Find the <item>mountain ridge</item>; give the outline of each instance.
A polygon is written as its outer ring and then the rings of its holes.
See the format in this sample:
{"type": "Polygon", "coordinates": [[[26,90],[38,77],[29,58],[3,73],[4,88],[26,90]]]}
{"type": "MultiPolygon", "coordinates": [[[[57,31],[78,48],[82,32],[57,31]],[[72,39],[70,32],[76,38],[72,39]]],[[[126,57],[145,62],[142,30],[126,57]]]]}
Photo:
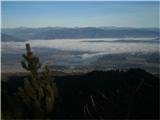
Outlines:
{"type": "Polygon", "coordinates": [[[1,33],[1,38],[2,42],[21,42],[25,41],[27,40],[23,39],[16,37],[12,35],[4,34],[6,33],[1,33]]]}
{"type": "Polygon", "coordinates": [[[158,37],[160,33],[159,32],[159,28],[137,28],[119,27],[75,27],[71,28],[67,27],[50,27],[32,28],[20,27],[18,28],[8,28],[2,29],[2,32],[6,34],[14,36],[19,38],[34,39],[34,40],[39,39],[72,39],[91,38],[117,38],[134,37],[158,37]]]}

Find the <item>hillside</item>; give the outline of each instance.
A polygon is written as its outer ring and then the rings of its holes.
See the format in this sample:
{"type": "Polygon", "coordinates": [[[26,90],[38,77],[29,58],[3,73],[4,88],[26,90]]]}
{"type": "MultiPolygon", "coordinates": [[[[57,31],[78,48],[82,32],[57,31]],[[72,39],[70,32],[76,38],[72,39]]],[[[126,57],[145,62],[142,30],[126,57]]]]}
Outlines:
{"type": "MultiPolygon", "coordinates": [[[[58,90],[59,94],[59,98],[57,100],[54,111],[49,115],[44,118],[68,118],[66,119],[75,118],[96,118],[100,119],[105,118],[105,119],[110,118],[121,118],[125,119],[130,118],[136,118],[151,119],[159,117],[159,108],[158,110],[159,102],[159,79],[151,74],[143,70],[139,69],[130,69],[126,71],[119,71],[117,70],[104,72],[102,71],[95,71],[85,74],[77,75],[73,75],[57,76],[55,80],[58,90]]],[[[8,76],[8,82],[2,82],[2,103],[6,103],[2,105],[2,113],[13,113],[9,115],[13,115],[16,118],[32,118],[32,114],[28,111],[22,116],[21,115],[25,108],[22,104],[18,102],[14,103],[17,99],[15,95],[16,90],[18,86],[22,85],[23,79],[30,76],[14,76],[13,74],[10,76],[8,76]],[[14,112],[19,109],[17,108],[21,108],[18,115],[14,112]],[[6,97],[11,99],[5,100],[6,97]]]]}

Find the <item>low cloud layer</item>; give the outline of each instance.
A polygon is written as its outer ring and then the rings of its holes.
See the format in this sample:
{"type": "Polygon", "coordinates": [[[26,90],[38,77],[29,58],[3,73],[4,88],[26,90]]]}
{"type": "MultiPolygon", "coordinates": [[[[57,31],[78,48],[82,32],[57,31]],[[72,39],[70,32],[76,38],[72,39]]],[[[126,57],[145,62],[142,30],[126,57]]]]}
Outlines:
{"type": "MultiPolygon", "coordinates": [[[[2,41],[2,49],[4,52],[8,52],[10,51],[12,52],[18,50],[24,50],[25,48],[25,43],[30,43],[33,48],[50,48],[68,51],[81,51],[86,52],[84,51],[93,52],[97,52],[101,54],[103,53],[110,54],[115,53],[119,53],[132,52],[130,53],[139,52],[154,52],[158,51],[159,44],[151,44],[145,43],[147,44],[142,43],[138,43],[134,42],[130,43],[121,42],[115,43],[117,42],[83,42],[82,43],[82,39],[77,39],[79,40],[30,40],[26,42],[7,42],[3,43],[2,41]]],[[[105,39],[102,40],[105,41],[111,41],[112,39],[111,40],[105,39]]],[[[90,41],[86,39],[84,39],[83,40],[84,41],[90,41]]],[[[95,39],[93,40],[97,41],[100,39],[95,39]]],[[[112,40],[114,41],[116,39],[112,40]]]]}

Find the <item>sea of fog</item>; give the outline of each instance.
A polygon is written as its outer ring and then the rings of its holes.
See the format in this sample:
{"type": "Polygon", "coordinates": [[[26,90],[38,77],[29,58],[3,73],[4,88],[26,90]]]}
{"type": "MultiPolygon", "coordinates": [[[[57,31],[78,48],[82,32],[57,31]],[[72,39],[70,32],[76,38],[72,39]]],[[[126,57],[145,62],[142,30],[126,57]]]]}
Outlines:
{"type": "Polygon", "coordinates": [[[159,45],[160,47],[159,40],[152,38],[123,38],[119,39],[115,38],[114,39],[110,38],[105,38],[101,39],[64,39],[42,40],[29,40],[25,42],[1,42],[2,58],[2,72],[14,71],[23,71],[19,62],[23,59],[21,55],[26,52],[25,49],[25,44],[29,42],[31,46],[35,54],[36,54],[40,57],[42,62],[51,66],[68,66],[68,68],[76,68],[82,69],[88,66],[87,69],[91,69],[95,70],[96,68],[101,70],[102,69],[110,69],[114,68],[121,69],[135,67],[139,67],[147,70],[153,72],[158,72],[159,58],[159,45]]]}

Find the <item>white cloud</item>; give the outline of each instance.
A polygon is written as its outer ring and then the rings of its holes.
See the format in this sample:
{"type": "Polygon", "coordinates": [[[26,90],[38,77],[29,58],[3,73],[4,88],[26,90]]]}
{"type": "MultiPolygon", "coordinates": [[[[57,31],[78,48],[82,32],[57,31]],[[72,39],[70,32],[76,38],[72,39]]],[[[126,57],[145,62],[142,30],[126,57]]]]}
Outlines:
{"type": "MultiPolygon", "coordinates": [[[[157,44],[139,43],[128,43],[110,42],[81,42],[84,41],[89,41],[89,39],[81,39],[75,40],[71,39],[65,40],[60,39],[62,40],[55,39],[57,40],[30,40],[26,42],[2,42],[2,50],[5,52],[11,52],[15,50],[17,50],[21,51],[25,49],[25,43],[30,43],[32,48],[52,48],[61,50],[72,51],[92,52],[95,52],[89,55],[91,56],[89,57],[102,54],[122,53],[130,52],[134,53],[135,52],[154,52],[158,51],[159,45],[157,44]]],[[[93,39],[96,41],[98,40],[109,41],[109,39],[93,39]]],[[[85,58],[88,57],[89,52],[88,54],[85,54],[81,57],[85,58]]],[[[110,41],[113,40],[112,38],[110,41]]],[[[94,41],[91,39],[90,39],[90,40],[94,41]]]]}

